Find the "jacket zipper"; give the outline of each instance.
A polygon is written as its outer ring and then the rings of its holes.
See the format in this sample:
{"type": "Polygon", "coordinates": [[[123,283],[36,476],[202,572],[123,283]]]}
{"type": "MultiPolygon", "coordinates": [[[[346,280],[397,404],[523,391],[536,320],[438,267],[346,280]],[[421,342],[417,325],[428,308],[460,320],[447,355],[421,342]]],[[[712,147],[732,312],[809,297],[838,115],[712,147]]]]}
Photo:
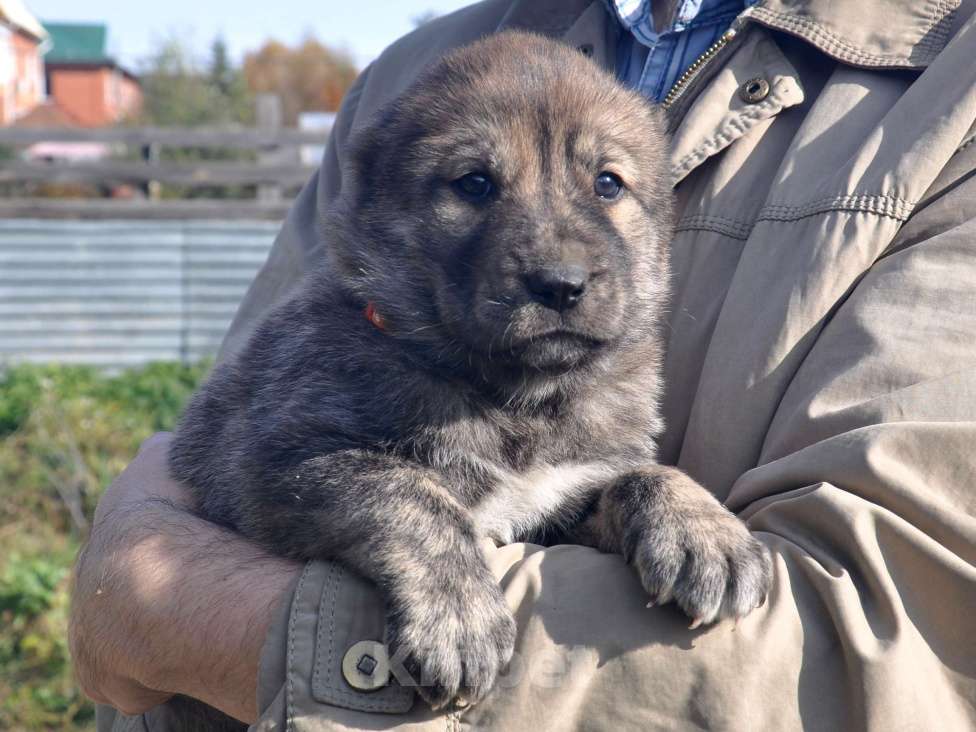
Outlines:
{"type": "Polygon", "coordinates": [[[690,67],[682,74],[668,92],[661,104],[665,110],[669,110],[684,93],[693,80],[698,76],[701,71],[738,33],[738,20],[725,33],[692,63],[690,67]]]}

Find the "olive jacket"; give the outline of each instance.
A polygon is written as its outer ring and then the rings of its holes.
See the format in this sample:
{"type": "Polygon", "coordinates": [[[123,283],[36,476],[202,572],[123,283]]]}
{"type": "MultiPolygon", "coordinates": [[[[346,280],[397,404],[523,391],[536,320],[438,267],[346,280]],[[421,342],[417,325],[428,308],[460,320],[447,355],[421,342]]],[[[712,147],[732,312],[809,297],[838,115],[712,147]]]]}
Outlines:
{"type": "MultiPolygon", "coordinates": [[[[510,673],[483,704],[436,714],[384,674],[382,602],[365,582],[329,562],[309,563],[267,641],[258,694],[263,716],[254,730],[611,730],[976,730],[976,123],[976,0],[763,0],[749,9],[665,101],[674,135],[671,170],[679,205],[670,314],[661,460],[682,467],[740,514],[773,554],[776,578],[767,604],[740,622],[688,631],[687,620],[671,607],[649,609],[635,574],[620,558],[583,547],[515,545],[485,549],[519,623],[517,657],[510,673]],[[380,657],[368,680],[363,678],[362,656],[380,657]]],[[[441,53],[503,27],[520,27],[562,38],[611,69],[620,30],[601,0],[487,0],[425,25],[396,43],[363,73],[345,100],[319,173],[301,193],[225,344],[225,356],[238,348],[258,317],[289,291],[329,244],[322,214],[341,186],[341,164],[349,135],[441,53]]],[[[116,729],[149,724],[148,719],[117,719],[116,729]]]]}

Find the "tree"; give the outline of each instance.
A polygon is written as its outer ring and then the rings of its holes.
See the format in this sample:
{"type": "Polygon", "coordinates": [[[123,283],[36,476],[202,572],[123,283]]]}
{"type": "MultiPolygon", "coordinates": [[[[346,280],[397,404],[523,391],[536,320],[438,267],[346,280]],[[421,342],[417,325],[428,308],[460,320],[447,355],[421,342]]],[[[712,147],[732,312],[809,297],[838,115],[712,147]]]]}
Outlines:
{"type": "Polygon", "coordinates": [[[230,93],[238,75],[231,65],[226,44],[222,37],[218,36],[214,40],[211,46],[211,56],[209,72],[210,81],[221,93],[226,94],[230,93]]]}
{"type": "Polygon", "coordinates": [[[251,93],[276,93],[281,97],[285,124],[296,125],[299,113],[306,111],[336,111],[346,91],[358,75],[356,66],[348,55],[330,48],[308,36],[299,46],[292,48],[271,39],[257,51],[246,55],[244,62],[244,75],[251,93]]]}
{"type": "Polygon", "coordinates": [[[226,44],[222,37],[218,36],[211,45],[211,56],[208,72],[210,84],[221,95],[220,103],[226,106],[226,114],[230,120],[248,124],[254,121],[254,101],[241,68],[231,63],[226,44]]]}
{"type": "Polygon", "coordinates": [[[147,123],[164,126],[202,124],[209,121],[214,101],[209,87],[193,67],[190,51],[185,44],[174,37],[163,41],[146,61],[141,73],[144,98],[142,115],[147,123]]]}
{"type": "Polygon", "coordinates": [[[144,96],[142,119],[144,123],[164,126],[232,123],[250,123],[253,119],[253,102],[240,70],[232,66],[223,39],[216,39],[212,45],[210,62],[206,68],[195,59],[192,51],[184,41],[174,37],[163,41],[143,65],[141,74],[144,96]]]}

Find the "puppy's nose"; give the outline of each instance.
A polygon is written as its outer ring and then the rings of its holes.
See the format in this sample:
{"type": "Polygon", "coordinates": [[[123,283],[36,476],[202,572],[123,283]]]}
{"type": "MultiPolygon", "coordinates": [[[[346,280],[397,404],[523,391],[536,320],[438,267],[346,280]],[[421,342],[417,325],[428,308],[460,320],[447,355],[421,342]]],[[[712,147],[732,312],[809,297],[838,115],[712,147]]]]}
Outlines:
{"type": "Polygon", "coordinates": [[[563,265],[543,267],[526,276],[526,282],[527,288],[534,300],[547,307],[561,312],[575,307],[584,295],[588,278],[588,272],[582,265],[563,265]]]}

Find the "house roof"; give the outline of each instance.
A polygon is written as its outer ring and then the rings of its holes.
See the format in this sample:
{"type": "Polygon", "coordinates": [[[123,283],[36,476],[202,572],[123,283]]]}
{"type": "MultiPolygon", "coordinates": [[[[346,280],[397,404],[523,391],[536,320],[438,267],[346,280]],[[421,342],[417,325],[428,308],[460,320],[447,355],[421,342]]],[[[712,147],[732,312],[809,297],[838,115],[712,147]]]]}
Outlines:
{"type": "Polygon", "coordinates": [[[21,0],[0,0],[0,19],[17,28],[40,41],[43,41],[48,38],[48,34],[42,25],[30,12],[21,0]]]}
{"type": "Polygon", "coordinates": [[[45,56],[46,63],[114,64],[114,60],[107,54],[107,27],[103,24],[79,23],[49,23],[43,24],[50,36],[51,48],[45,56]]]}
{"type": "Polygon", "coordinates": [[[80,122],[64,109],[53,101],[49,101],[39,105],[29,112],[17,119],[14,126],[20,128],[80,127],[80,122]]]}

